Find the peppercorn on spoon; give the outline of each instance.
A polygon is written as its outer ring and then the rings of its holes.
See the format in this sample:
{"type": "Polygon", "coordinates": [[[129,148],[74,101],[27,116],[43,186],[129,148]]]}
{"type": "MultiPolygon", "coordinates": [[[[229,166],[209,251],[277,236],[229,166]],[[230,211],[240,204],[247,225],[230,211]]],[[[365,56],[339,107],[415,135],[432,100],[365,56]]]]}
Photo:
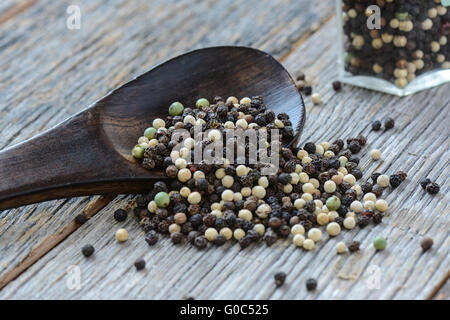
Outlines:
{"type": "Polygon", "coordinates": [[[168,113],[168,107],[174,101],[180,101],[187,106],[195,105],[195,101],[200,97],[229,96],[263,96],[266,105],[276,113],[284,112],[288,114],[293,124],[297,124],[295,137],[288,145],[295,144],[300,135],[305,119],[304,103],[291,77],[281,64],[268,54],[252,48],[227,46],[207,48],[193,51],[174,58],[156,67],[113,91],[89,107],[48,131],[19,144],[0,151],[0,210],[53,199],[87,195],[141,193],[151,190],[153,183],[168,178],[162,170],[148,171],[130,153],[136,140],[155,118],[164,118],[168,113]]]}

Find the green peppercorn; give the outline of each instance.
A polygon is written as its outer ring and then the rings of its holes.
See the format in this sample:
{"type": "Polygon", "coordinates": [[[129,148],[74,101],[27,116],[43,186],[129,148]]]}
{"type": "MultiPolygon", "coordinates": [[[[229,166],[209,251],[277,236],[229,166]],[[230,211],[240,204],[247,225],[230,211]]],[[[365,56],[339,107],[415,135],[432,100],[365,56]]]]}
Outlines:
{"type": "Polygon", "coordinates": [[[200,109],[204,108],[209,107],[210,103],[209,102],[206,98],[202,98],[198,99],[196,103],[196,107],[200,109]]]}
{"type": "Polygon", "coordinates": [[[150,140],[155,138],[156,136],[156,131],[158,130],[154,129],[156,128],[151,127],[147,128],[144,132],[144,136],[148,138],[150,140]]]}
{"type": "Polygon", "coordinates": [[[131,155],[132,153],[132,156],[138,159],[139,159],[143,158],[144,154],[144,150],[145,151],[143,147],[139,145],[136,145],[132,150],[131,155]]]}
{"type": "Polygon", "coordinates": [[[154,199],[154,200],[156,204],[159,208],[164,208],[168,206],[170,202],[170,199],[169,195],[165,192],[161,192],[157,193],[154,199]]]}
{"type": "Polygon", "coordinates": [[[385,249],[387,245],[387,241],[384,237],[380,236],[374,239],[373,244],[376,250],[383,250],[385,249]]]}
{"type": "Polygon", "coordinates": [[[333,196],[329,198],[328,198],[326,202],[326,204],[327,208],[331,211],[335,211],[341,206],[341,202],[339,198],[337,196],[333,196]]]}
{"type": "Polygon", "coordinates": [[[175,116],[180,115],[182,114],[184,110],[184,105],[179,102],[175,102],[171,104],[169,108],[169,113],[171,116],[175,116]]]}

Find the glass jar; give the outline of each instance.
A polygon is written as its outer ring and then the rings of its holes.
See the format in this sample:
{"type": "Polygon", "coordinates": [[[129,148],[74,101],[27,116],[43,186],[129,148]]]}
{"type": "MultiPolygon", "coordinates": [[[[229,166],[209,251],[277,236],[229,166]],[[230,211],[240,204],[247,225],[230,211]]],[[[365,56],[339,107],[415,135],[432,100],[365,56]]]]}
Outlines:
{"type": "Polygon", "coordinates": [[[339,77],[342,82],[366,88],[402,96],[439,85],[450,81],[450,0],[336,0],[338,28],[338,57],[339,77]]]}

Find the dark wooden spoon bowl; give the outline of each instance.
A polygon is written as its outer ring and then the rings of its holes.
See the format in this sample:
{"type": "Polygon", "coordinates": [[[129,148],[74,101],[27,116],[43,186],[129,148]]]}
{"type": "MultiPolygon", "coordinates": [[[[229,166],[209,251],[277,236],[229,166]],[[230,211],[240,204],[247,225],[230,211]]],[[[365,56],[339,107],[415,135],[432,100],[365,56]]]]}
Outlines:
{"type": "Polygon", "coordinates": [[[244,47],[213,47],[190,52],[167,61],[115,90],[83,111],[70,118],[52,129],[24,142],[1,151],[0,156],[0,210],[37,202],[68,197],[115,193],[140,193],[149,191],[154,182],[166,178],[164,171],[147,171],[131,156],[130,151],[144,131],[156,117],[164,118],[168,113],[168,106],[174,101],[180,101],[186,106],[194,105],[199,96],[211,99],[215,96],[227,97],[232,95],[238,97],[259,95],[263,97],[266,105],[276,113],[284,112],[289,115],[293,124],[297,124],[295,138],[290,144],[296,143],[302,130],[305,119],[304,103],[287,71],[271,56],[258,50],[244,47]]]}

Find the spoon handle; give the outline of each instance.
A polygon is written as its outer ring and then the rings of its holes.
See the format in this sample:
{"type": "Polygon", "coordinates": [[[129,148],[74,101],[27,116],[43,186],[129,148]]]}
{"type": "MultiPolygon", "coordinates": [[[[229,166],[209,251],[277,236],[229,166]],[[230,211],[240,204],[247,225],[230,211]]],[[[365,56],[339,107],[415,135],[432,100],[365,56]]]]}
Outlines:
{"type": "Polygon", "coordinates": [[[98,125],[97,117],[95,111],[91,109],[76,115],[51,130],[10,148],[0,151],[0,210],[38,202],[61,198],[112,193],[138,193],[151,188],[152,182],[150,178],[140,182],[138,177],[132,174],[132,163],[123,161],[123,157],[111,151],[107,144],[101,142],[101,129],[98,125]]]}

